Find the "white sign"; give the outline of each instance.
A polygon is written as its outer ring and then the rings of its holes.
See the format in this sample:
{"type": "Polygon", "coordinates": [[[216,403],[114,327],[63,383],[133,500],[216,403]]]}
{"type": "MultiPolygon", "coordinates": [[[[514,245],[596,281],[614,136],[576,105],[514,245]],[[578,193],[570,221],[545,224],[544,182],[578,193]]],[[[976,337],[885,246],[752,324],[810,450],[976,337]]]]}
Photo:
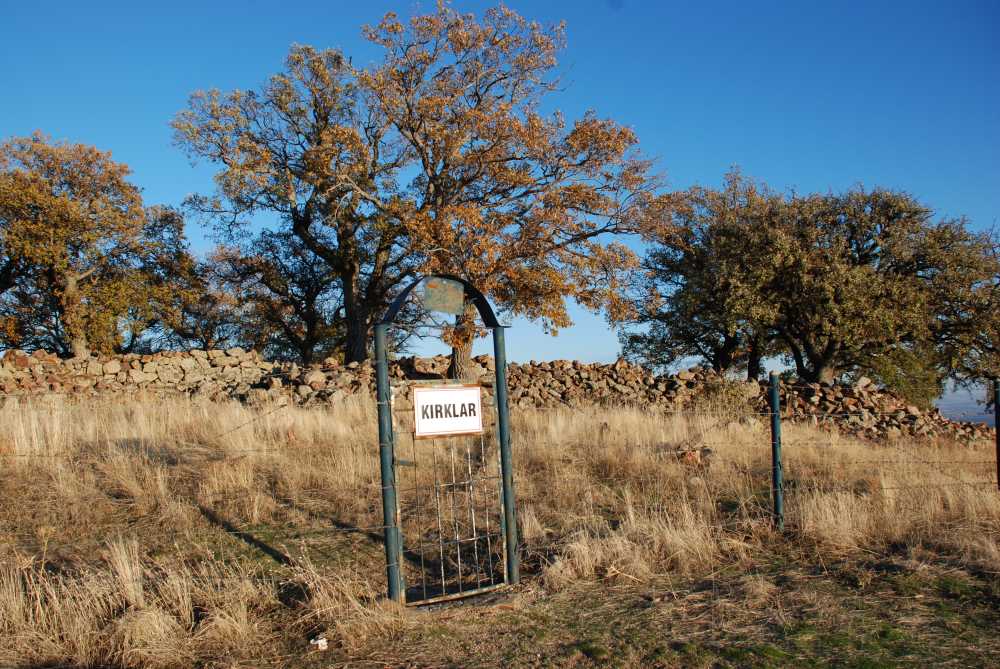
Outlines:
{"type": "Polygon", "coordinates": [[[480,386],[454,385],[455,386],[414,387],[415,437],[424,437],[483,433],[481,393],[480,386]]]}

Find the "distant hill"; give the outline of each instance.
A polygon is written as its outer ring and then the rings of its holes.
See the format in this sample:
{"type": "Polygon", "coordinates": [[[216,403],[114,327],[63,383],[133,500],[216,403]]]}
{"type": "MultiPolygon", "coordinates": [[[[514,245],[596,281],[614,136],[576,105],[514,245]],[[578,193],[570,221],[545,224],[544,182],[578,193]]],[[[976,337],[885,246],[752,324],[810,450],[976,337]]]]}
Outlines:
{"type": "Polygon", "coordinates": [[[991,411],[982,403],[985,397],[985,388],[980,388],[974,391],[962,389],[951,389],[934,403],[941,410],[942,414],[951,419],[956,420],[985,423],[992,426],[995,424],[994,417],[991,411]]]}

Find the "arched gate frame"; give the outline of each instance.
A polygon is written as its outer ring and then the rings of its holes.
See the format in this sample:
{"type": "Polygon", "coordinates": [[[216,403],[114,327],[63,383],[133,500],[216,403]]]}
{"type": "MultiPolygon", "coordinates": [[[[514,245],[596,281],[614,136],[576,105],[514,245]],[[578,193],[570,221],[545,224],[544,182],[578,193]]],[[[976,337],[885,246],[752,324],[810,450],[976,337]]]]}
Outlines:
{"type": "MultiPolygon", "coordinates": [[[[378,423],[386,567],[389,598],[402,603],[426,603],[479,593],[497,587],[491,577],[489,585],[471,589],[462,587],[460,578],[457,592],[449,592],[445,583],[443,543],[441,570],[441,589],[431,598],[425,585],[422,597],[409,598],[403,577],[404,539],[401,526],[396,467],[416,464],[397,458],[393,414],[393,398],[389,379],[386,343],[388,332],[400,310],[414,289],[429,279],[441,279],[462,284],[464,301],[471,301],[476,307],[484,325],[491,330],[494,349],[496,432],[499,449],[499,498],[500,542],[503,548],[503,584],[516,584],[519,580],[518,542],[510,442],[509,413],[504,331],[491,306],[481,291],[464,279],[448,275],[435,275],[419,278],[402,291],[375,328],[375,347],[378,423]]],[[[458,485],[465,485],[468,481],[456,482],[452,461],[453,478],[450,484],[438,485],[436,477],[433,495],[450,486],[453,506],[458,485]]],[[[462,540],[456,536],[458,558],[461,578],[462,540]]],[[[471,453],[469,481],[473,479],[471,453]]],[[[438,507],[438,525],[442,521],[438,507]]],[[[489,525],[485,540],[489,542],[489,525]]],[[[439,542],[444,537],[439,529],[439,542]]],[[[473,514],[473,529],[475,534],[475,518],[473,514]]],[[[470,488],[470,509],[472,502],[472,493],[470,488]]],[[[484,446],[481,457],[486,458],[484,446]]],[[[419,559],[423,564],[423,551],[419,559]]]]}

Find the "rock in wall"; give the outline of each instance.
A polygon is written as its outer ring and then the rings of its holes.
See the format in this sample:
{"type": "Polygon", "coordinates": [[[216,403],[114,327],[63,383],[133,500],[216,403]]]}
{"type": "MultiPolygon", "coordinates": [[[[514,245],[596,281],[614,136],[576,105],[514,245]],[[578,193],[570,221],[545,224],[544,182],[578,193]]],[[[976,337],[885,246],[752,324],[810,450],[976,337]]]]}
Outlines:
{"type": "MultiPolygon", "coordinates": [[[[121,395],[160,396],[181,394],[217,400],[234,399],[255,404],[290,402],[305,406],[334,404],[353,394],[374,395],[375,377],[371,361],[342,365],[331,359],[310,367],[265,361],[256,352],[233,348],[225,350],[166,352],[149,355],[98,356],[66,360],[44,352],[7,351],[0,361],[0,399],[60,393],[75,396],[121,395]]],[[[660,375],[622,360],[609,364],[561,360],[508,364],[509,397],[512,408],[541,408],[594,406],[639,406],[667,412],[716,411],[723,413],[768,413],[766,382],[725,380],[710,370],[695,368],[672,375],[660,375]]],[[[993,438],[993,430],[982,425],[948,420],[935,409],[924,411],[879,388],[866,378],[853,385],[781,383],[782,413],[790,421],[807,421],[871,440],[907,437],[941,437],[966,441],[993,438]]],[[[411,383],[445,378],[449,358],[438,356],[430,358],[405,357],[391,362],[389,371],[399,409],[406,404],[411,383]]],[[[490,356],[475,356],[471,370],[491,396],[495,366],[490,356]]]]}
{"type": "Polygon", "coordinates": [[[174,352],[164,352],[151,355],[93,356],[88,358],[63,360],[42,350],[29,354],[19,351],[7,351],[0,362],[0,393],[7,396],[46,394],[98,395],[103,394],[188,394],[220,399],[245,395],[275,369],[275,363],[262,360],[257,353],[234,348],[225,350],[174,352]]]}

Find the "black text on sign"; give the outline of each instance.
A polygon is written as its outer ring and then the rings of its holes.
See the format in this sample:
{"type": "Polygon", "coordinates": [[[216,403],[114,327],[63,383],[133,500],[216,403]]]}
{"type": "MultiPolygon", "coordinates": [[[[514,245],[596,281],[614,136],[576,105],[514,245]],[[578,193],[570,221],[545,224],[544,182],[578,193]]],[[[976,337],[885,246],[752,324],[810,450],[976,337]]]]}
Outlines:
{"type": "Polygon", "coordinates": [[[483,433],[481,396],[480,386],[437,386],[439,387],[414,388],[415,436],[424,437],[483,433]]]}

